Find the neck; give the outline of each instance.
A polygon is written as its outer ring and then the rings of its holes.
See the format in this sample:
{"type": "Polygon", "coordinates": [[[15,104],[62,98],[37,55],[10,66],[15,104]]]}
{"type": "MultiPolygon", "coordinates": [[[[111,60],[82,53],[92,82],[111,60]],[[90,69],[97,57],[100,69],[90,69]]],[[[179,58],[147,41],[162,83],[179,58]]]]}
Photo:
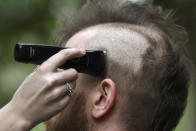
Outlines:
{"type": "Polygon", "coordinates": [[[108,123],[108,124],[101,125],[92,127],[89,131],[125,131],[127,130],[120,125],[118,124],[112,124],[108,123]]]}
{"type": "Polygon", "coordinates": [[[87,124],[89,124],[89,128],[88,126],[89,130],[87,131],[127,131],[125,128],[125,127],[122,123],[120,119],[116,119],[118,118],[114,116],[114,117],[109,116],[111,117],[109,118],[104,118],[100,120],[92,120],[94,121],[87,124]]]}

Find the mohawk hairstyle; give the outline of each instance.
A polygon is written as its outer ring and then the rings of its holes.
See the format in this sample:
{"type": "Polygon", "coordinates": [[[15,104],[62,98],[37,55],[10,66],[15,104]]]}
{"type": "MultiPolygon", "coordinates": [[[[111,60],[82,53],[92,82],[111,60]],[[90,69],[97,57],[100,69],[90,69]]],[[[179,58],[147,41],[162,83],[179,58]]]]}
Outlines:
{"type": "Polygon", "coordinates": [[[170,10],[163,11],[161,7],[160,6],[156,7],[149,4],[135,3],[133,3],[129,1],[125,2],[121,2],[117,0],[88,0],[88,1],[79,11],[72,15],[67,17],[64,22],[64,27],[58,31],[58,33],[56,39],[57,44],[61,44],[65,42],[70,38],[76,33],[88,27],[100,24],[111,23],[124,23],[129,24],[140,25],[148,27],[157,27],[164,31],[166,34],[170,36],[172,40],[176,41],[178,41],[174,43],[183,43],[188,41],[186,32],[185,32],[183,27],[180,26],[175,24],[175,19],[173,18],[174,12],[170,10]]]}
{"type": "Polygon", "coordinates": [[[101,24],[110,23],[122,23],[146,27],[153,29],[159,32],[164,39],[166,43],[171,49],[168,54],[162,57],[157,57],[153,50],[157,50],[153,48],[149,48],[145,55],[144,54],[144,59],[151,56],[155,58],[153,61],[144,60],[143,67],[143,73],[137,83],[144,83],[140,85],[147,86],[153,86],[150,88],[154,88],[158,89],[158,94],[156,106],[153,112],[151,120],[148,130],[153,131],[170,131],[176,126],[180,119],[183,113],[186,103],[187,98],[190,75],[188,68],[186,64],[186,57],[183,52],[184,49],[183,44],[187,42],[188,39],[187,34],[183,27],[176,25],[173,17],[174,13],[171,11],[165,11],[160,7],[147,4],[136,3],[128,2],[119,2],[116,0],[89,0],[80,10],[70,17],[66,19],[63,29],[58,32],[56,41],[60,44],[63,44],[76,33],[86,28],[101,24]]]}

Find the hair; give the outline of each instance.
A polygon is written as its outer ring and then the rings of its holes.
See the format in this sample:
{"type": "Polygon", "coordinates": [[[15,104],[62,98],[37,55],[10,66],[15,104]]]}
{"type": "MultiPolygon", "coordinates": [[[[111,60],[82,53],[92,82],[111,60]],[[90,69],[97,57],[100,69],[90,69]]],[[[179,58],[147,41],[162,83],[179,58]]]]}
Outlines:
{"type": "Polygon", "coordinates": [[[57,43],[64,43],[76,33],[89,27],[101,24],[112,23],[119,23],[123,24],[129,28],[128,25],[134,25],[136,26],[129,31],[134,31],[144,36],[150,42],[150,46],[142,56],[142,69],[138,74],[133,77],[134,81],[132,84],[135,88],[139,87],[150,92],[149,94],[144,93],[139,95],[129,94],[127,98],[128,106],[123,110],[126,117],[122,119],[126,121],[126,123],[129,130],[131,126],[136,130],[165,131],[170,131],[175,128],[183,113],[186,105],[190,75],[188,60],[184,52],[185,50],[184,44],[187,42],[187,34],[183,27],[176,24],[173,11],[167,10],[163,10],[161,7],[148,4],[125,2],[120,2],[113,0],[89,0],[80,10],[70,17],[66,19],[64,27],[60,31],[57,36],[57,43]],[[142,127],[143,122],[147,123],[146,127],[142,127]],[[146,117],[145,120],[141,117],[146,117]]]}

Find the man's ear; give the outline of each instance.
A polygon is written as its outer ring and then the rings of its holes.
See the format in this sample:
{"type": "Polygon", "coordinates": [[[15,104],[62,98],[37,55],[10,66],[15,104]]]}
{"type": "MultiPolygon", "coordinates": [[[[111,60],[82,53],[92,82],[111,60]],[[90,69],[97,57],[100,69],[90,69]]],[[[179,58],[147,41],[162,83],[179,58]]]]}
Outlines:
{"type": "Polygon", "coordinates": [[[114,82],[110,79],[106,79],[102,80],[102,81],[99,86],[99,87],[98,91],[97,89],[95,95],[93,97],[93,103],[92,114],[93,118],[100,118],[107,114],[112,108],[115,103],[116,93],[116,86],[114,82]]]}

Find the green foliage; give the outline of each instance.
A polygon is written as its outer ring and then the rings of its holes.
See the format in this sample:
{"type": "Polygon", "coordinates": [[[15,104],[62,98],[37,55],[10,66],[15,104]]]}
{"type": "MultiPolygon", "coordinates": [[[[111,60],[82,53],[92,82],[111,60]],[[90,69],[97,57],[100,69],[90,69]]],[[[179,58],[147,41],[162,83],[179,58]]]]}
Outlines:
{"type": "Polygon", "coordinates": [[[31,130],[32,131],[44,131],[45,127],[46,126],[42,123],[38,125],[31,130]]]}
{"type": "MultiPolygon", "coordinates": [[[[85,0],[21,0],[0,0],[0,75],[0,105],[1,107],[7,103],[11,98],[15,91],[30,72],[32,72],[35,66],[18,63],[14,61],[13,53],[14,45],[18,42],[45,43],[48,44],[52,44],[53,34],[55,28],[59,26],[59,21],[63,19],[62,16],[65,14],[72,12],[81,7],[85,2],[85,0]]],[[[196,54],[195,52],[196,46],[194,43],[196,40],[195,33],[196,35],[196,26],[195,22],[196,10],[195,12],[196,4],[196,0],[175,0],[171,1],[157,0],[155,2],[156,5],[162,5],[167,8],[174,8],[177,12],[177,16],[181,19],[178,19],[178,23],[186,27],[190,35],[190,42],[188,46],[191,53],[192,58],[196,61],[196,54]]],[[[194,122],[196,122],[195,117],[196,117],[194,109],[195,104],[194,100],[195,90],[193,87],[190,90],[191,95],[189,97],[188,103],[188,107],[182,120],[176,131],[193,131],[196,127],[194,122]]],[[[39,131],[44,130],[44,125],[40,124],[31,131],[39,131]]]]}

